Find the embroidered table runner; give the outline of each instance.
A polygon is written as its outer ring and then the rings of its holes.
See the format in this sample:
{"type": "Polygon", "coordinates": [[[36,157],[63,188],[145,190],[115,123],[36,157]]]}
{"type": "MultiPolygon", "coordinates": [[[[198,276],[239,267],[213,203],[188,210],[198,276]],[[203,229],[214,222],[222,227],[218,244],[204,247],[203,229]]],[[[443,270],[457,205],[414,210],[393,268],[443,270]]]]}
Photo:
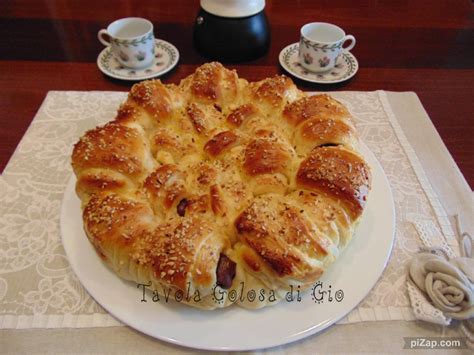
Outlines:
{"type": "MultiPolygon", "coordinates": [[[[70,157],[73,145],[85,131],[113,119],[118,106],[127,96],[121,92],[65,92],[51,91],[47,96],[0,178],[0,328],[47,328],[117,326],[121,324],[92,299],[75,276],[69,265],[62,246],[59,225],[60,208],[65,187],[71,176],[70,157]]],[[[353,114],[361,138],[376,156],[388,177],[394,197],[396,212],[396,236],[390,260],[381,278],[361,304],[338,323],[386,320],[414,320],[406,288],[406,267],[413,254],[426,244],[442,247],[454,253],[458,252],[457,241],[446,214],[424,173],[416,155],[406,138],[390,106],[386,91],[370,92],[335,92],[330,94],[345,104],[353,114]]]]}

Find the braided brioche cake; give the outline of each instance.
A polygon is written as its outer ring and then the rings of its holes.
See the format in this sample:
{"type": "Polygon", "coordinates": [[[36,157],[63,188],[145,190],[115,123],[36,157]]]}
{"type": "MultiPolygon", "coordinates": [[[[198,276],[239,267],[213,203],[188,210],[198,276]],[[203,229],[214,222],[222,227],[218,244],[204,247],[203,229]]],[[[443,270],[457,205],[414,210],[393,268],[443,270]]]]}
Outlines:
{"type": "Polygon", "coordinates": [[[350,113],[341,103],[326,95],[309,96],[298,90],[289,77],[279,76],[249,83],[217,62],[202,65],[178,85],[166,85],[157,80],[144,81],[133,86],[126,101],[120,106],[115,120],[87,132],[74,147],[72,164],[77,180],[76,191],[82,202],[84,229],[90,241],[103,261],[122,278],[143,284],[161,294],[171,291],[195,295],[183,299],[182,303],[204,309],[225,307],[235,303],[247,308],[258,308],[275,303],[268,297],[241,297],[253,290],[280,300],[292,288],[304,289],[313,285],[349,242],[362,215],[371,186],[370,168],[358,152],[358,138],[350,113]],[[216,297],[216,293],[232,297],[216,297]]]}

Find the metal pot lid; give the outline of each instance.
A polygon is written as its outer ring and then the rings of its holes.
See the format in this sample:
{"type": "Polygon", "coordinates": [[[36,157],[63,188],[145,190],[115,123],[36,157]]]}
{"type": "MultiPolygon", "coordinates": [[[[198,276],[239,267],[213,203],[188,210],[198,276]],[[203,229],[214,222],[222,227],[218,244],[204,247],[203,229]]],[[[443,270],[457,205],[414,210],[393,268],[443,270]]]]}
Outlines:
{"type": "Polygon", "coordinates": [[[253,15],[263,10],[265,6],[265,0],[200,0],[201,8],[207,12],[217,16],[234,18],[241,17],[245,17],[253,15]]]}

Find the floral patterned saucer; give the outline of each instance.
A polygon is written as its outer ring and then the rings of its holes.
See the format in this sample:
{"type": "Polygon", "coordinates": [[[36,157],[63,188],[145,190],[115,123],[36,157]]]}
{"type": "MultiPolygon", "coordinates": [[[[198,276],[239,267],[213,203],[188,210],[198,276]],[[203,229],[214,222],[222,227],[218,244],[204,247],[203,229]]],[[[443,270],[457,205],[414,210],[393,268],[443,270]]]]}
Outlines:
{"type": "Polygon", "coordinates": [[[165,74],[173,68],[177,63],[179,59],[179,52],[175,46],[168,42],[159,39],[155,39],[155,58],[150,66],[140,69],[133,69],[122,66],[112,53],[110,47],[106,47],[99,55],[97,61],[97,65],[102,72],[110,77],[122,80],[136,81],[148,79],[165,74]]]}
{"type": "Polygon", "coordinates": [[[330,84],[342,82],[351,78],[355,75],[359,67],[358,62],[354,55],[347,51],[343,51],[336,60],[336,64],[334,68],[326,72],[318,73],[311,72],[302,67],[299,61],[298,55],[299,43],[295,43],[286,47],[280,52],[279,57],[280,64],[287,72],[296,77],[303,80],[315,83],[326,84],[330,84]]]}

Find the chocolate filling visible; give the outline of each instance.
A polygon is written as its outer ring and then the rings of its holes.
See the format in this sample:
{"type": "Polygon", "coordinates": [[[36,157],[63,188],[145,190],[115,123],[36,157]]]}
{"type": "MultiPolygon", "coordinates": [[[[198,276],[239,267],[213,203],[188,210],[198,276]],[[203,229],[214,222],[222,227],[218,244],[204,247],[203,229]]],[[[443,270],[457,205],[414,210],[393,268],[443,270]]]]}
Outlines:
{"type": "Polygon", "coordinates": [[[177,214],[182,217],[185,216],[185,211],[188,204],[188,200],[184,198],[178,203],[177,208],[177,214]]]}
{"type": "Polygon", "coordinates": [[[329,147],[338,146],[341,144],[331,143],[325,143],[327,144],[322,144],[317,147],[329,147]]]}
{"type": "Polygon", "coordinates": [[[217,111],[222,112],[222,110],[221,106],[217,105],[219,104],[214,104],[214,107],[217,111]]]}
{"type": "Polygon", "coordinates": [[[234,278],[236,274],[236,263],[234,262],[224,254],[220,254],[220,259],[219,259],[216,271],[217,285],[223,288],[223,289],[227,289],[231,287],[234,278]]]}

